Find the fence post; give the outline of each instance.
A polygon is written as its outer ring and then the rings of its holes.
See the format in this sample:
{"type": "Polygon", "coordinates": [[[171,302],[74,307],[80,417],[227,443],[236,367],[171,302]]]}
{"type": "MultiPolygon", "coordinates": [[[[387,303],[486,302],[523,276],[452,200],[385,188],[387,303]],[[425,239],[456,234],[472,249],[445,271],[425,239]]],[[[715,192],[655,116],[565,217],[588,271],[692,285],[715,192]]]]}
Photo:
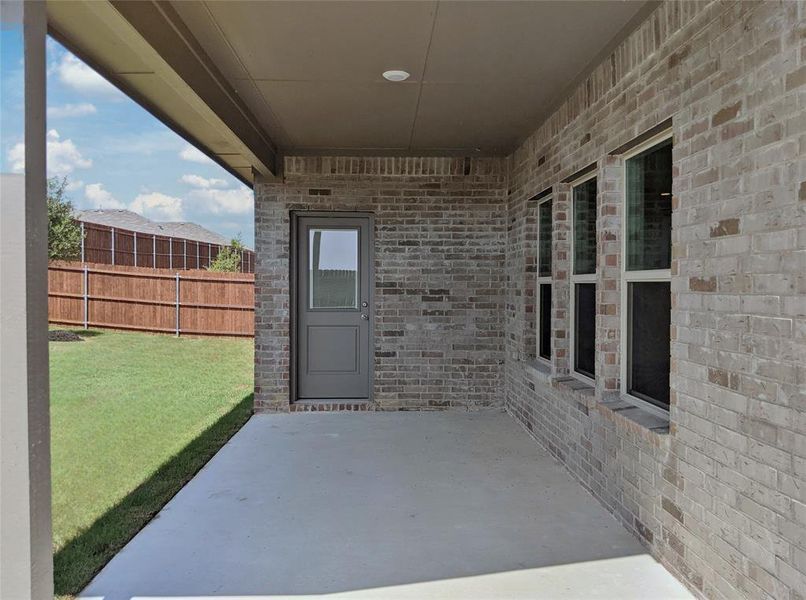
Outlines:
{"type": "Polygon", "coordinates": [[[136,268],[137,264],[137,231],[133,232],[133,245],[134,265],[136,268]]]}
{"type": "Polygon", "coordinates": [[[175,326],[175,332],[176,337],[180,337],[180,276],[179,272],[176,272],[175,297],[175,317],[176,321],[175,326]]]}
{"type": "Polygon", "coordinates": [[[196,265],[197,271],[200,267],[200,246],[198,241],[196,241],[196,247],[197,245],[196,252],[196,265]]]}
{"type": "Polygon", "coordinates": [[[169,236],[169,269],[173,269],[173,238],[169,236]]]}
{"type": "Polygon", "coordinates": [[[156,256],[156,236],[157,235],[153,234],[152,239],[152,250],[153,268],[157,269],[156,256]]]}
{"type": "Polygon", "coordinates": [[[187,270],[187,239],[183,239],[183,269],[187,270]]]}
{"type": "Polygon", "coordinates": [[[86,331],[88,328],[88,268],[85,263],[83,266],[83,327],[86,331]]]}
{"type": "Polygon", "coordinates": [[[80,222],[81,244],[81,262],[85,262],[85,230],[84,221],[80,222]]]}
{"type": "Polygon", "coordinates": [[[212,258],[212,247],[211,243],[208,243],[208,262],[207,267],[209,268],[212,258]]]}
{"type": "Polygon", "coordinates": [[[115,229],[113,226],[111,229],[111,264],[115,266],[115,229]]]}

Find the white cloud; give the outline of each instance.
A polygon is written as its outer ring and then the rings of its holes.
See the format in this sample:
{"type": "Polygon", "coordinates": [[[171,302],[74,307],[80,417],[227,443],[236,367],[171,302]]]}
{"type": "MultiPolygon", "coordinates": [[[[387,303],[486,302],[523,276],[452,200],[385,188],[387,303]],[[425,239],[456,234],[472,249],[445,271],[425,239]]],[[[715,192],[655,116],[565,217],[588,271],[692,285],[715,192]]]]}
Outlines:
{"type": "Polygon", "coordinates": [[[60,82],[80,93],[87,94],[102,94],[108,96],[121,96],[120,91],[100,75],[69,52],[65,52],[51,69],[58,77],[60,82]]]}
{"type": "Polygon", "coordinates": [[[60,176],[64,176],[71,173],[76,169],[84,169],[92,166],[92,160],[84,158],[71,139],[61,140],[58,131],[53,129],[47,132],[47,170],[49,174],[60,176]]]}
{"type": "Polygon", "coordinates": [[[201,209],[216,214],[246,214],[252,212],[254,204],[253,192],[243,185],[238,188],[222,190],[218,189],[200,189],[192,190],[188,195],[188,200],[195,204],[199,204],[201,209]]]}
{"type": "Polygon", "coordinates": [[[99,183],[87,184],[84,190],[85,197],[89,204],[89,207],[97,209],[122,209],[126,208],[125,204],[118,200],[108,191],[103,188],[103,184],[99,183]]]}
{"type": "Polygon", "coordinates": [[[206,189],[209,188],[224,188],[228,187],[228,183],[224,180],[219,178],[205,178],[201,176],[192,174],[185,174],[180,179],[180,181],[193,187],[206,189]]]}
{"type": "Polygon", "coordinates": [[[195,147],[189,144],[186,144],[179,154],[180,158],[187,161],[202,164],[216,164],[210,158],[195,147]]]}
{"type": "Polygon", "coordinates": [[[157,221],[178,221],[183,219],[183,200],[160,192],[145,192],[136,196],[134,200],[127,204],[117,199],[99,183],[92,183],[84,186],[84,195],[86,200],[83,204],[83,208],[110,209],[128,209],[150,219],[157,221]]]}
{"type": "Polygon", "coordinates": [[[84,187],[84,182],[80,180],[68,180],[66,187],[66,191],[70,192],[74,192],[79,190],[84,187]]]}
{"type": "MultiPolygon", "coordinates": [[[[70,174],[76,169],[85,169],[92,166],[92,160],[84,158],[71,139],[61,140],[59,133],[54,128],[47,132],[46,148],[47,158],[47,172],[49,176],[57,176],[62,177],[70,174]]],[[[14,145],[8,152],[8,158],[13,172],[23,172],[25,167],[25,144],[21,142],[14,145]]]]}
{"type": "Polygon", "coordinates": [[[48,118],[66,118],[81,117],[98,113],[96,107],[90,103],[81,103],[77,104],[67,104],[60,106],[52,106],[47,108],[47,114],[48,118]]]}
{"type": "Polygon", "coordinates": [[[132,131],[125,131],[118,127],[112,136],[103,137],[103,151],[109,155],[119,154],[140,155],[152,155],[160,153],[164,153],[173,155],[181,142],[174,133],[166,128],[160,127],[148,131],[139,127],[132,131]]]}
{"type": "Polygon", "coordinates": [[[129,209],[153,220],[164,221],[175,221],[182,220],[183,208],[183,203],[182,199],[171,196],[158,192],[147,193],[139,194],[129,206],[129,209]]]}
{"type": "Polygon", "coordinates": [[[11,168],[13,172],[20,172],[24,171],[25,165],[25,143],[19,142],[9,149],[7,154],[8,160],[11,164],[11,168]]]}

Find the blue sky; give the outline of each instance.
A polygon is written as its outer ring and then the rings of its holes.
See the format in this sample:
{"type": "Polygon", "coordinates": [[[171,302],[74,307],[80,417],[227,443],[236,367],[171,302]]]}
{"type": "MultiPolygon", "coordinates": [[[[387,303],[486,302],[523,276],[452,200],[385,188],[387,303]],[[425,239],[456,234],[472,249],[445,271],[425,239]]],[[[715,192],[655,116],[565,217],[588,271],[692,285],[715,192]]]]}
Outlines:
{"type": "MultiPolygon", "coordinates": [[[[49,37],[47,45],[48,171],[49,176],[66,176],[70,182],[68,195],[76,208],[125,208],[159,221],[192,221],[228,237],[239,235],[247,246],[254,247],[252,191],[173,132],[49,37]]],[[[4,29],[1,36],[0,105],[0,171],[19,172],[23,167],[23,59],[19,31],[4,29]]]]}

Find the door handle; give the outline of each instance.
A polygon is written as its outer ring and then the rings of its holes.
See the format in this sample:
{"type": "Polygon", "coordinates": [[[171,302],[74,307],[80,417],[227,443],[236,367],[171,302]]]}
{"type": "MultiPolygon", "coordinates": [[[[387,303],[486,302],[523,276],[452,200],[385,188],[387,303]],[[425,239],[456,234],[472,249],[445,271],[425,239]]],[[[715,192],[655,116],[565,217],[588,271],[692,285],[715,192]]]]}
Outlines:
{"type": "Polygon", "coordinates": [[[361,319],[366,320],[370,319],[369,318],[367,314],[362,313],[360,316],[361,316],[361,319]]]}

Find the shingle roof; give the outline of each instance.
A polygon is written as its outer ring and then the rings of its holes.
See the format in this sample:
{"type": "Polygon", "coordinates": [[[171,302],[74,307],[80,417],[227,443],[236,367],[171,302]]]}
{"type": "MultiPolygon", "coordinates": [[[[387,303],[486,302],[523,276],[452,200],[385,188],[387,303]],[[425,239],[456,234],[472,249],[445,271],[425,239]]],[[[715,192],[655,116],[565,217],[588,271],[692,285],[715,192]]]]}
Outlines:
{"type": "Polygon", "coordinates": [[[135,231],[139,233],[153,234],[221,245],[229,244],[230,240],[195,223],[187,222],[161,222],[153,221],[129,210],[117,209],[96,209],[94,210],[81,210],[74,213],[75,218],[80,221],[135,231]]]}

